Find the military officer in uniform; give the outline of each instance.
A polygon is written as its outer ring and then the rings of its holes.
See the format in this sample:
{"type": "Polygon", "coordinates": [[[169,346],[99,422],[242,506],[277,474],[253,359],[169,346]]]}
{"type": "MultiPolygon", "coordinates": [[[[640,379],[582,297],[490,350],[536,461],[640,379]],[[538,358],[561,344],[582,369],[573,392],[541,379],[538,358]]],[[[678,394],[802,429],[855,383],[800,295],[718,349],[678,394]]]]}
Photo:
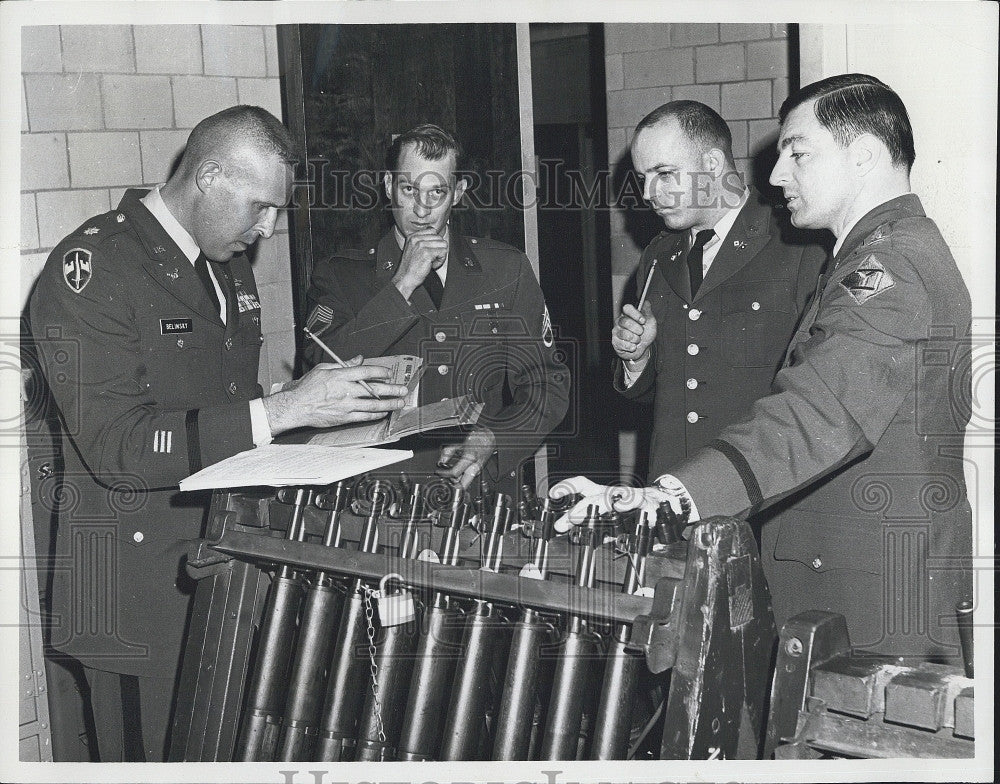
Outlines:
{"type": "Polygon", "coordinates": [[[53,647],[82,661],[89,686],[101,761],[159,761],[163,756],[190,595],[183,569],[184,555],[200,534],[209,494],[178,492],[179,480],[213,462],[263,443],[285,430],[306,425],[324,426],[378,418],[402,406],[405,387],[380,382],[388,373],[377,368],[320,366],[271,397],[263,397],[257,378],[262,335],[260,302],[246,248],[273,231],[278,208],[286,202],[295,152],[288,133],[275,118],[259,107],[238,106],[204,119],[191,133],[180,164],[167,183],[146,193],[128,190],[117,209],[86,221],[52,250],[29,301],[31,330],[40,350],[46,379],[60,410],[65,467],[56,493],[59,518],[53,591],[53,647]],[[369,397],[360,382],[369,381],[381,399],[369,397]]]}
{"type": "MultiPolygon", "coordinates": [[[[432,432],[400,443],[418,452],[408,469],[419,475],[437,472],[465,487],[486,467],[508,492],[516,488],[517,467],[564,417],[569,403],[570,375],[556,346],[540,288],[525,254],[501,242],[460,236],[448,227],[451,210],[464,194],[468,182],[455,174],[461,151],[452,135],[429,123],[397,136],[390,148],[384,186],[391,203],[394,226],[373,248],[342,252],[315,267],[308,295],[311,329],[338,354],[374,356],[410,354],[422,357],[427,366],[420,383],[419,404],[467,394],[485,405],[477,426],[462,438],[449,431],[432,432]],[[499,449],[496,469],[490,457],[499,449]],[[506,384],[511,398],[504,399],[506,384]]],[[[325,355],[318,346],[306,346],[307,361],[322,361],[325,355]]]]}
{"type": "Polygon", "coordinates": [[[616,368],[615,388],[631,399],[656,397],[648,474],[655,479],[669,466],[707,444],[727,425],[744,416],[755,399],[767,394],[796,325],[815,287],[826,253],[782,221],[756,191],[745,186],[735,168],[731,132],[722,117],[703,103],[680,99],[658,107],[637,124],[631,147],[634,165],[644,184],[644,196],[668,228],[647,247],[638,266],[636,302],[645,294],[641,313],[634,304],[625,304],[612,332],[612,345],[621,360],[616,368]]]}
{"type": "MultiPolygon", "coordinates": [[[[803,610],[825,610],[844,614],[854,646],[892,656],[953,659],[960,653],[953,606],[971,597],[971,514],[963,475],[963,433],[969,414],[960,402],[969,399],[968,355],[971,314],[969,294],[947,244],[910,189],[909,173],[916,155],[907,111],[897,94],[873,76],[846,73],[809,85],[787,99],[780,111],[779,157],[770,180],[783,189],[795,226],[829,229],[836,237],[833,262],[820,281],[816,295],[794,335],[771,394],[755,402],[749,417],[728,427],[695,454],[670,466],[653,487],[631,495],[624,505],[690,502],[693,520],[748,513],[783,499],[783,510],[763,527],[762,557],[779,624],[803,610]]],[[[605,507],[616,501],[608,489],[576,477],[553,492],[580,491],[605,507]]]]}

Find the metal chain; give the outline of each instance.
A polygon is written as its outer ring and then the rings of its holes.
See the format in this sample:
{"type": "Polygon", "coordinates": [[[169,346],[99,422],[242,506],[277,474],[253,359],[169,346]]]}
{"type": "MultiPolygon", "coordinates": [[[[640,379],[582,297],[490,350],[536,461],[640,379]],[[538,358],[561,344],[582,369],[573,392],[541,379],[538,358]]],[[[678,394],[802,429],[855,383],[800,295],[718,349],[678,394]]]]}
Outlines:
{"type": "Polygon", "coordinates": [[[375,633],[373,601],[373,597],[376,592],[368,586],[362,586],[365,599],[365,616],[367,629],[368,647],[370,662],[371,687],[372,691],[374,712],[377,728],[379,742],[384,744],[386,740],[382,715],[382,708],[378,690],[378,665],[376,659],[375,633]]]}

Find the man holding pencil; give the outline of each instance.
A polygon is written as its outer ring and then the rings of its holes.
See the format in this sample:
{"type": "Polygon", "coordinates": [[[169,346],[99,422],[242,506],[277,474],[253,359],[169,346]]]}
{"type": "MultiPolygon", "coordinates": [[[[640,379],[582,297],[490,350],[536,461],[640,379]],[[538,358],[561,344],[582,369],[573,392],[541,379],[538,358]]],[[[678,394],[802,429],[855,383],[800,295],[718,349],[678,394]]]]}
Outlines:
{"type": "Polygon", "coordinates": [[[725,121],[711,108],[696,101],[680,100],[664,104],[647,115],[636,127],[631,146],[634,167],[644,183],[644,197],[667,227],[645,250],[637,269],[637,304],[625,303],[612,331],[612,346],[622,361],[616,367],[615,386],[627,399],[655,398],[649,465],[651,478],[712,440],[722,428],[746,415],[753,401],[767,393],[804,307],[814,290],[826,254],[819,246],[790,239],[795,233],[752,188],[746,187],[735,167],[731,133],[725,121]]]}
{"type": "Polygon", "coordinates": [[[54,497],[59,517],[52,591],[52,647],[82,663],[88,684],[101,761],[162,761],[192,586],[183,569],[185,554],[201,534],[208,493],[179,493],[177,482],[207,465],[268,442],[278,433],[301,426],[321,427],[380,418],[400,407],[407,388],[381,382],[388,374],[384,368],[323,364],[267,398],[258,383],[262,315],[247,248],[274,230],[277,209],[287,202],[294,151],[290,135],[277,119],[259,107],[237,106],[208,117],[193,129],[178,167],[166,183],[147,192],[128,190],[117,209],[87,220],[53,249],[29,302],[31,330],[51,392],[59,408],[64,465],[54,497]]]}
{"type": "MultiPolygon", "coordinates": [[[[439,126],[424,124],[399,135],[389,149],[384,187],[391,204],[394,225],[373,248],[342,251],[315,266],[308,295],[310,313],[307,328],[339,356],[416,354],[428,365],[419,386],[420,405],[467,394],[484,405],[478,426],[465,435],[446,430],[423,434],[401,444],[417,452],[406,471],[421,475],[439,474],[466,487],[483,471],[507,493],[516,489],[518,467],[561,421],[569,405],[570,375],[554,342],[543,295],[525,254],[498,241],[461,236],[449,226],[451,210],[463,197],[468,181],[457,175],[461,154],[459,143],[439,126]]],[[[308,362],[327,361],[326,348],[311,340],[304,350],[308,362]]]]}

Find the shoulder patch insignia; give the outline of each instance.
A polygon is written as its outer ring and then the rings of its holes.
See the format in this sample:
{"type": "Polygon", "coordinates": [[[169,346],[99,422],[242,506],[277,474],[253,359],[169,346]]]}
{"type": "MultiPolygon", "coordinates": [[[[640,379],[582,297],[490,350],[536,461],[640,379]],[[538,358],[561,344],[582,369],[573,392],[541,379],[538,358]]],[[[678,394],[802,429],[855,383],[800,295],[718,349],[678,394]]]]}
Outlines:
{"type": "Polygon", "coordinates": [[[892,276],[877,259],[874,254],[869,254],[857,269],[844,277],[840,283],[859,305],[894,286],[895,282],[892,276]]]}
{"type": "Polygon", "coordinates": [[[73,248],[65,253],[63,259],[63,277],[68,287],[76,293],[81,293],[92,277],[91,251],[83,248],[73,248]]]}
{"type": "Polygon", "coordinates": [[[554,339],[551,321],[547,305],[544,309],[541,334],[542,340],[545,347],[553,347],[554,339]]]}

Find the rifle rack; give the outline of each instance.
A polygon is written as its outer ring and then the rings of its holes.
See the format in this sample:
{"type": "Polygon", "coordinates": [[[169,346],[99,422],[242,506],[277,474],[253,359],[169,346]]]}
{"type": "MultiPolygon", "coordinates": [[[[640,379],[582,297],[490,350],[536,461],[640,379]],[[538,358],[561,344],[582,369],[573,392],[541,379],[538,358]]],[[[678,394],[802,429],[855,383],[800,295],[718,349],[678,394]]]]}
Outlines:
{"type": "MultiPolygon", "coordinates": [[[[594,687],[575,691],[596,694],[616,628],[624,641],[616,655],[630,657],[642,666],[635,678],[659,696],[662,732],[645,745],[647,759],[757,758],[762,751],[766,696],[775,633],[769,597],[752,532],[744,522],[716,517],[692,527],[689,538],[653,550],[645,560],[641,581],[654,592],[622,592],[630,557],[621,557],[607,536],[594,535],[593,580],[581,579],[572,536],[551,538],[547,579],[534,579],[521,572],[536,551],[530,522],[495,539],[496,570],[480,569],[487,532],[461,526],[454,566],[413,557],[419,549],[427,550],[442,525],[434,515],[397,518],[374,509],[376,535],[366,528],[364,503],[358,514],[342,511],[335,543],[331,538],[332,503],[320,488],[304,493],[252,488],[238,492],[216,491],[211,505],[207,535],[188,557],[188,570],[198,581],[183,662],[169,756],[170,761],[222,761],[275,758],[278,736],[298,723],[283,715],[283,694],[257,718],[271,739],[248,754],[243,745],[260,662],[276,644],[284,647],[270,680],[287,689],[290,672],[318,634],[302,629],[307,612],[300,585],[335,585],[350,598],[350,586],[374,586],[384,574],[397,573],[426,613],[436,597],[448,596],[458,605],[496,608],[491,623],[502,631],[491,646],[494,692],[466,728],[465,759],[494,759],[494,733],[501,722],[503,670],[512,631],[527,617],[541,620],[550,643],[546,651],[563,651],[555,640],[560,629],[585,629],[593,649],[582,665],[594,687]],[[276,630],[274,594],[281,583],[293,598],[276,630]],[[403,543],[416,530],[417,540],[403,543]]],[[[572,746],[555,757],[543,735],[557,689],[550,684],[559,658],[551,655],[530,682],[537,690],[521,750],[498,758],[625,758],[623,745],[614,752],[591,745],[596,707],[584,704],[571,727],[572,746]]],[[[373,751],[351,737],[338,740],[342,760],[372,752],[370,759],[443,759],[443,751],[404,754],[391,736],[373,751]]],[[[629,699],[618,717],[617,743],[625,743],[643,726],[658,726],[655,711],[633,715],[635,700],[629,699]]],[[[382,710],[388,717],[379,734],[396,733],[407,699],[405,682],[398,693],[382,694],[382,710]]],[[[362,645],[353,653],[363,666],[362,690],[370,692],[368,654],[362,645]]],[[[409,663],[400,678],[405,680],[414,664],[416,642],[403,643],[409,663]]],[[[303,738],[317,736],[317,727],[299,727],[303,738]]],[[[406,633],[420,637],[420,614],[406,633]]],[[[300,745],[295,753],[323,760],[300,745]]]]}

